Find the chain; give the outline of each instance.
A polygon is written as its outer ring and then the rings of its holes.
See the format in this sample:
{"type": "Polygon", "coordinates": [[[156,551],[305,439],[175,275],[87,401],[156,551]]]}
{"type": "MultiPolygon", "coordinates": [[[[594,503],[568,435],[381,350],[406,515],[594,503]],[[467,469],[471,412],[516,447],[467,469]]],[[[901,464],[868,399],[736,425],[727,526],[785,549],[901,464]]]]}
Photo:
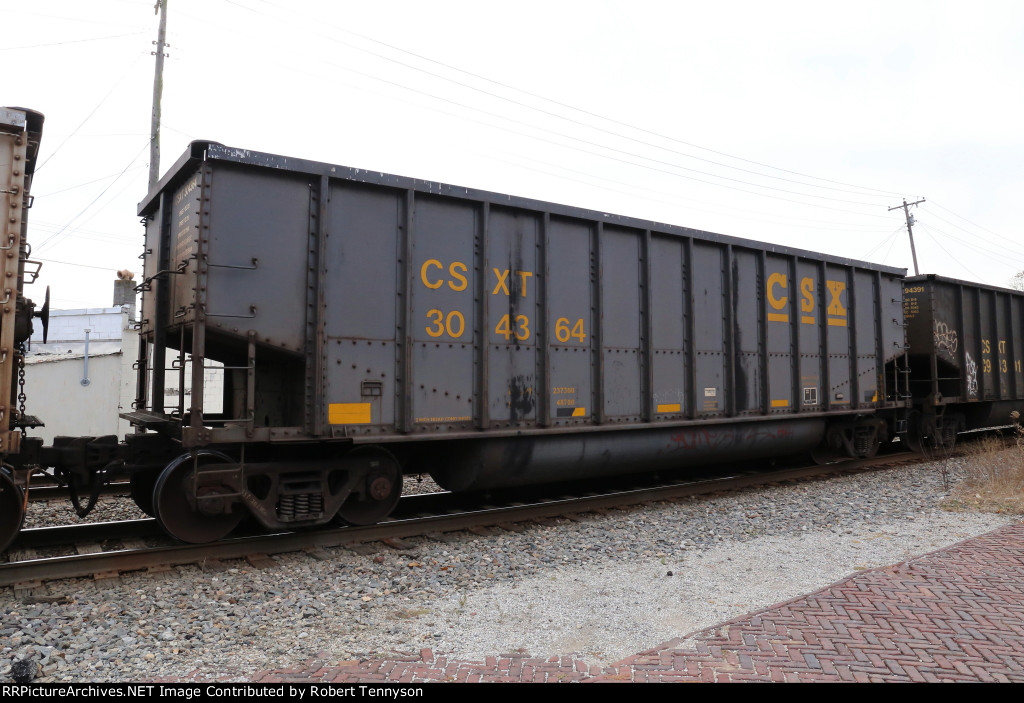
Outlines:
{"type": "Polygon", "coordinates": [[[18,373],[19,393],[17,398],[19,402],[19,420],[24,421],[26,405],[25,402],[27,398],[25,391],[25,349],[23,344],[18,344],[18,373]]]}

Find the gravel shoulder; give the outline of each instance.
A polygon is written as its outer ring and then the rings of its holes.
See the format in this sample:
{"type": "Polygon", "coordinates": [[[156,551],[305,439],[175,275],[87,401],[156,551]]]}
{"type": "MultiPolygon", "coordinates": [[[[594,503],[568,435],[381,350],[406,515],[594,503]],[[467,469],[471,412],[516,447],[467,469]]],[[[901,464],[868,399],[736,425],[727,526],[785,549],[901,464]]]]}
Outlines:
{"type": "MultiPolygon", "coordinates": [[[[586,515],[551,526],[530,523],[522,532],[497,530],[487,537],[466,532],[408,541],[409,547],[398,551],[379,544],[369,555],[338,548],[322,561],[305,554],[277,555],[278,567],[261,571],[244,562],[227,562],[222,570],[182,567],[162,575],[128,574],[113,588],[100,589],[87,578],[55,582],[47,586],[55,602],[18,601],[9,588],[0,593],[0,680],[7,680],[15,657],[39,662],[39,681],[136,681],[187,678],[245,681],[258,670],[288,667],[315,658],[336,661],[414,653],[424,646],[457,659],[475,659],[512,652],[541,656],[576,653],[590,665],[613,662],[671,639],[824,587],[858,571],[900,562],[1014,522],[1014,516],[945,512],[938,507],[948,490],[936,463],[884,472],[758,488],[586,515]]],[[[962,474],[956,459],[944,463],[953,482],[962,474]]]]}

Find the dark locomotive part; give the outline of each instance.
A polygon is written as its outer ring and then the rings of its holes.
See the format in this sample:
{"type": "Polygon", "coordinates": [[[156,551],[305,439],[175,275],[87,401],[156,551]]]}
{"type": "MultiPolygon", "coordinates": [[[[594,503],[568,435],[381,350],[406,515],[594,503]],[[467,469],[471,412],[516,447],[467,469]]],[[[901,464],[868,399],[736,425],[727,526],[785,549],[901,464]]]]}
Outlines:
{"type": "MultiPolygon", "coordinates": [[[[452,491],[484,491],[805,453],[822,461],[871,455],[896,437],[918,448],[951,444],[957,431],[1006,422],[1003,413],[1024,395],[1022,297],[997,289],[930,277],[905,279],[905,270],[509,196],[195,142],[139,206],[145,228],[137,399],[127,418],[136,432],[124,438],[60,438],[51,448],[14,436],[0,479],[0,543],[18,533],[29,472],[49,469],[66,482],[81,513],[109,473],[128,473],[134,501],[170,534],[188,543],[220,540],[248,517],[269,529],[293,529],[333,522],[366,526],[387,518],[399,499],[403,473],[428,473],[452,491]]],[[[17,322],[30,324],[35,305],[26,300],[17,322]]],[[[2,368],[9,386],[16,367],[2,368]]]]}

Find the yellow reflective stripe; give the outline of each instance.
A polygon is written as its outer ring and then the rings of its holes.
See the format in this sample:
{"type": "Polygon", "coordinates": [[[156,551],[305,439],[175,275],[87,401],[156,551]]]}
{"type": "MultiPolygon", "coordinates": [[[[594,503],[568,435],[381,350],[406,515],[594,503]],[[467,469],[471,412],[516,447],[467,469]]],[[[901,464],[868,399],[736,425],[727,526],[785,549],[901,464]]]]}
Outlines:
{"type": "Polygon", "coordinates": [[[672,413],[681,411],[681,404],[657,404],[657,413],[672,413]]]}
{"type": "Polygon", "coordinates": [[[573,409],[572,417],[586,417],[586,412],[585,408],[579,407],[573,409]]]}

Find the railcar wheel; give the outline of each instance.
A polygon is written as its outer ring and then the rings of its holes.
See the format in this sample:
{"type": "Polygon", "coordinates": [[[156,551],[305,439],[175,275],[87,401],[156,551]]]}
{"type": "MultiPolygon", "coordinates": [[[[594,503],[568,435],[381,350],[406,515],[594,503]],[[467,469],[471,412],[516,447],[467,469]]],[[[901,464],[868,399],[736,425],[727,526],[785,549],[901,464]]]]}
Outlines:
{"type": "Polygon", "coordinates": [[[130,494],[132,499],[139,508],[143,512],[151,517],[155,517],[154,502],[154,488],[160,474],[157,471],[133,472],[130,477],[130,494]]]}
{"type": "MultiPolygon", "coordinates": [[[[191,455],[186,454],[172,461],[161,473],[154,486],[152,502],[156,519],[165,532],[181,541],[196,544],[216,541],[223,538],[236,528],[245,516],[244,511],[235,506],[228,512],[222,512],[223,500],[202,500],[194,510],[188,501],[188,493],[193,490],[194,459],[191,455]]],[[[199,465],[218,463],[228,463],[232,460],[225,455],[213,452],[201,452],[196,459],[199,465]]]]}
{"type": "Polygon", "coordinates": [[[937,433],[937,444],[947,451],[951,451],[956,445],[958,430],[958,424],[953,420],[944,422],[941,428],[937,433]]]}
{"type": "Polygon", "coordinates": [[[915,453],[925,453],[925,435],[922,415],[918,410],[913,410],[908,414],[907,423],[907,431],[904,435],[908,448],[915,453]]]}
{"type": "Polygon", "coordinates": [[[843,458],[841,454],[832,448],[827,443],[823,442],[812,450],[811,449],[810,456],[811,460],[817,465],[822,466],[834,463],[839,461],[843,458]]]}
{"type": "Polygon", "coordinates": [[[19,487],[15,485],[13,480],[6,470],[0,469],[0,553],[4,552],[18,534],[24,521],[25,514],[24,507],[24,493],[19,487]]]}
{"type": "Polygon", "coordinates": [[[360,525],[370,525],[379,522],[389,515],[399,500],[402,488],[402,472],[398,461],[391,453],[378,447],[357,447],[347,454],[343,461],[350,470],[365,471],[365,475],[342,505],[335,516],[334,521],[341,524],[360,525]]]}

